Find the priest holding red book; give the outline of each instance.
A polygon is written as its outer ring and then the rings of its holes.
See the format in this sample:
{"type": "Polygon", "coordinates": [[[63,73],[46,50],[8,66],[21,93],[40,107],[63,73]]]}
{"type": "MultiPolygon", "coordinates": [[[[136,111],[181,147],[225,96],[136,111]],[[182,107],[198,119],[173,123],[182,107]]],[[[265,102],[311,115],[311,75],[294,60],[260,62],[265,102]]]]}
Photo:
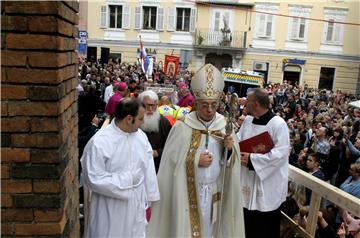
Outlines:
{"type": "Polygon", "coordinates": [[[290,143],[288,127],[285,121],[280,117],[275,115],[270,108],[270,103],[267,90],[256,88],[248,94],[246,106],[249,115],[245,119],[237,135],[240,142],[240,148],[250,148],[245,151],[240,149],[241,157],[241,184],[242,198],[244,210],[245,228],[246,237],[276,238],[280,237],[280,205],[286,200],[288,179],[288,160],[290,143]],[[246,139],[252,142],[253,146],[246,146],[246,139]],[[270,146],[270,150],[259,150],[270,146]]]}

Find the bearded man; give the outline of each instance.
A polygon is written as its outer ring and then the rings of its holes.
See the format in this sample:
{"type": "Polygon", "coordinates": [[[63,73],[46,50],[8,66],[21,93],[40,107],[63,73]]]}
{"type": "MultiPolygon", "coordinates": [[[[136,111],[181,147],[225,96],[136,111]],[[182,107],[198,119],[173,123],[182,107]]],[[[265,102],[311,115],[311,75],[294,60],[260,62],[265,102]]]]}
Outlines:
{"type": "Polygon", "coordinates": [[[171,128],[171,125],[167,118],[166,118],[159,113],[158,106],[158,95],[154,91],[148,90],[143,92],[139,95],[139,99],[144,103],[146,111],[145,113],[143,126],[139,127],[145,132],[152,147],[153,151],[153,155],[155,167],[157,173],[160,163],[163,149],[167,138],[171,128]]]}

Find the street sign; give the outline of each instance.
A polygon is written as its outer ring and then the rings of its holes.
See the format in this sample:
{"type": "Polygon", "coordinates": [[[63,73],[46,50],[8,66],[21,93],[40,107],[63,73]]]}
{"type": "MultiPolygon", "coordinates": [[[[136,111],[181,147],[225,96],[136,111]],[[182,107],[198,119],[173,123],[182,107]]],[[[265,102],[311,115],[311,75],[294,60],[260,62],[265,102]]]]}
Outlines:
{"type": "Polygon", "coordinates": [[[87,31],[79,31],[78,34],[78,49],[80,53],[85,54],[87,50],[87,40],[88,36],[87,31]]]}

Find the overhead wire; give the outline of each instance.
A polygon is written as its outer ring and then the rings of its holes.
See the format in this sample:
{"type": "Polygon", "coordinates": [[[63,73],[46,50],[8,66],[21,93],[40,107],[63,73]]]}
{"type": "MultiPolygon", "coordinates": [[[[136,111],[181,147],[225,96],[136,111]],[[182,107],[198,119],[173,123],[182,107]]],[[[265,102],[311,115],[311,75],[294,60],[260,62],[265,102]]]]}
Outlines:
{"type": "Polygon", "coordinates": [[[203,2],[205,1],[198,2],[194,0],[184,0],[187,2],[204,5],[211,6],[215,6],[224,8],[235,9],[242,11],[251,12],[257,13],[270,15],[283,17],[294,18],[304,19],[314,21],[324,22],[341,24],[346,25],[360,26],[360,23],[348,22],[338,21],[332,20],[328,20],[316,18],[306,17],[298,16],[294,16],[286,14],[274,13],[267,12],[254,10],[250,9],[242,9],[238,7],[229,5],[225,5],[212,2],[203,2]]]}

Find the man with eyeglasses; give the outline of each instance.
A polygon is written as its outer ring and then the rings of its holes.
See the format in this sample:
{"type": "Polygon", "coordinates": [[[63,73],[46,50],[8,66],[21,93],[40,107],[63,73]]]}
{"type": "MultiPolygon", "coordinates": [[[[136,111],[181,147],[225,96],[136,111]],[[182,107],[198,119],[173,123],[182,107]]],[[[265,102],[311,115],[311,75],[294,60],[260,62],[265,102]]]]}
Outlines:
{"type": "Polygon", "coordinates": [[[152,237],[245,237],[244,232],[242,204],[240,193],[240,158],[239,148],[234,131],[229,135],[225,134],[226,119],[222,115],[216,112],[224,86],[224,80],[220,71],[211,64],[207,64],[199,69],[190,83],[196,99],[195,106],[196,110],[185,116],[184,120],[178,120],[171,130],[163,151],[162,159],[158,173],[158,177],[161,201],[152,204],[152,215],[147,232],[147,236],[152,237]],[[221,194],[223,173],[224,169],[226,175],[223,190],[221,194]],[[224,158],[225,148],[228,152],[228,156],[224,158]]]}
{"type": "Polygon", "coordinates": [[[144,121],[140,128],[145,132],[152,147],[153,151],[153,155],[155,167],[157,173],[161,160],[162,152],[167,138],[171,128],[171,125],[167,118],[161,115],[158,109],[158,95],[154,91],[148,90],[143,92],[139,95],[139,99],[144,103],[146,111],[145,110],[144,121]]]}

